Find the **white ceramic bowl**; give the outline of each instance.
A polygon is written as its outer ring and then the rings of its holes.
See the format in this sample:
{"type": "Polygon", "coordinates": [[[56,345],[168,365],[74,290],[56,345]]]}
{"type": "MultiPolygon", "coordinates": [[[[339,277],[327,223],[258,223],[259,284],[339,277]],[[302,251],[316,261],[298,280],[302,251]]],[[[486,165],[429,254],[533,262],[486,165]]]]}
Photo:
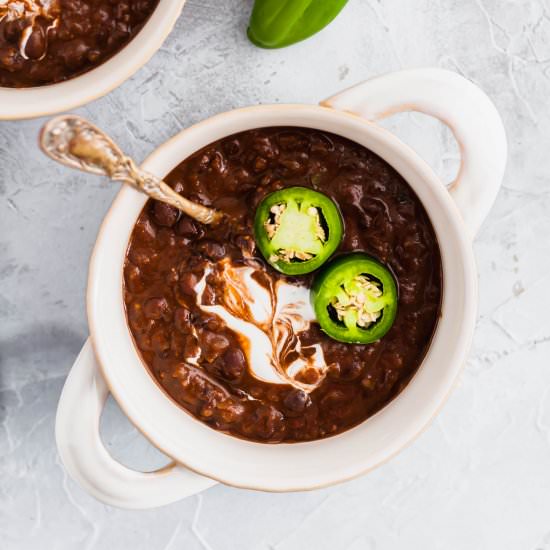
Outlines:
{"type": "Polygon", "coordinates": [[[160,0],[159,4],[143,28],[125,47],[103,64],[81,75],[64,82],[37,87],[18,89],[0,87],[0,120],[17,120],[49,115],[72,109],[94,100],[108,93],[121,84],[143,66],[161,46],[173,27],[182,10],[185,0],[160,0]]]}
{"type": "Polygon", "coordinates": [[[335,437],[307,443],[269,445],[241,440],[215,431],[186,413],[161,391],[141,361],[126,324],[122,291],[123,263],[132,228],[147,199],[129,186],[121,189],[101,228],[90,265],[88,293],[88,310],[91,338],[100,371],[94,365],[94,354],[88,344],[68,378],[58,409],[57,434],[58,448],[68,471],[97,497],[106,502],[125,507],[144,508],[167,503],[207,487],[216,480],[234,486],[271,491],[309,490],[347,480],[380,465],[414,439],[427,425],[445,401],[466,359],[476,320],[477,288],[471,240],[491,207],[503,177],[507,150],[504,130],[499,115],[487,96],[462,76],[436,69],[422,69],[391,74],[370,80],[337,95],[319,105],[272,105],[239,109],[215,116],[181,132],[154,152],[142,167],[162,177],[189,155],[217,139],[252,128],[283,125],[313,128],[336,133],[367,147],[391,164],[414,189],[430,216],[441,247],[444,285],[441,318],[428,353],[420,368],[405,390],[381,411],[358,426],[335,437]],[[440,118],[452,128],[463,152],[460,174],[449,191],[428,166],[414,151],[372,121],[404,110],[417,110],[440,118]],[[173,464],[157,473],[132,472],[111,459],[101,444],[97,430],[99,414],[109,389],[129,418],[150,441],[174,460],[173,464]]]}

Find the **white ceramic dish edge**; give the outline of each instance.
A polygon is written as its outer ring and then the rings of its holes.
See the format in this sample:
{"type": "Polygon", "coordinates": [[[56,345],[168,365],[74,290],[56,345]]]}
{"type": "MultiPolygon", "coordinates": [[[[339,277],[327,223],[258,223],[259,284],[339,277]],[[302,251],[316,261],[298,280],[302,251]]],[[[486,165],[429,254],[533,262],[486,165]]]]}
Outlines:
{"type": "Polygon", "coordinates": [[[324,107],[298,105],[253,107],[219,115],[184,131],[158,149],[144,164],[145,168],[162,176],[191,153],[218,138],[249,128],[279,124],[316,127],[343,135],[368,147],[391,163],[411,184],[427,208],[441,243],[444,273],[443,315],[425,362],[404,392],[376,415],[358,427],[333,438],[305,444],[269,446],[242,441],[211,430],[179,409],[158,388],[141,364],[126,327],[120,285],[123,258],[130,230],[145,200],[130,188],[121,190],[102,226],[90,268],[88,311],[96,354],[103,371],[93,367],[91,347],[87,345],[69,376],[59,404],[56,432],[59,451],[68,472],[101,501],[128,508],[144,508],[166,504],[212,485],[212,478],[234,486],[273,491],[307,490],[347,480],[368,471],[393,456],[423,430],[443,404],[466,359],[476,319],[477,287],[471,240],[492,205],[503,176],[507,151],[504,129],[496,109],[481,90],[459,75],[437,69],[419,69],[382,76],[359,85],[323,102],[324,107]],[[369,122],[404,110],[417,110],[440,118],[450,126],[459,141],[463,157],[460,173],[451,190],[456,204],[428,166],[413,151],[388,132],[369,122]],[[178,465],[152,473],[132,472],[110,458],[99,440],[98,422],[107,389],[103,377],[128,417],[159,448],[185,466],[209,477],[195,476],[178,465]],[[174,426],[185,427],[186,438],[174,437],[174,426]]]}

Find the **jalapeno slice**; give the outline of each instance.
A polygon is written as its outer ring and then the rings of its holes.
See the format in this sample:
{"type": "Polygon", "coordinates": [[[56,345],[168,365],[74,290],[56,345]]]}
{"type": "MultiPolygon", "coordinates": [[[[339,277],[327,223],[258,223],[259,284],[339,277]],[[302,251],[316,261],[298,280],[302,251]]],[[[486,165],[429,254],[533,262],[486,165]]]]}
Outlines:
{"type": "Polygon", "coordinates": [[[393,324],[397,312],[398,292],[394,277],[390,270],[377,260],[364,253],[353,253],[338,258],[325,267],[315,278],[311,291],[311,297],[317,320],[325,333],[333,339],[347,343],[367,344],[381,339],[389,330],[393,324]]]}
{"type": "Polygon", "coordinates": [[[257,208],[254,225],[255,238],[260,251],[271,266],[283,273],[289,275],[300,275],[309,273],[320,267],[333,254],[340,244],[343,236],[343,222],[338,207],[328,196],[304,187],[290,187],[272,193],[266,196],[257,208]]]}

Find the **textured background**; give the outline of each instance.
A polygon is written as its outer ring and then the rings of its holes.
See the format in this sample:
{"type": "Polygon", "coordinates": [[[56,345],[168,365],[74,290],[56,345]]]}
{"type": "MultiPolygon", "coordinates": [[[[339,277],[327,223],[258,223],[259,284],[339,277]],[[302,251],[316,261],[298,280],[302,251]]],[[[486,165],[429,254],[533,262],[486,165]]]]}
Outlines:
{"type": "MultiPolygon", "coordinates": [[[[364,478],[326,490],[304,494],[271,495],[220,487],[163,509],[136,513],[109,508],[93,500],[66,476],[56,454],[53,432],[55,408],[64,379],[87,334],[84,306],[87,261],[100,222],[117,189],[100,180],[64,170],[45,160],[36,149],[36,134],[43,121],[0,123],[0,549],[110,549],[223,550],[446,549],[550,550],[550,258],[548,241],[550,233],[550,0],[352,0],[334,24],[313,39],[284,51],[263,51],[248,44],[244,33],[251,2],[242,0],[189,0],[174,32],[151,62],[116,92],[77,111],[110,132],[129,153],[140,159],[182,128],[220,111],[261,102],[315,102],[349,85],[382,72],[418,66],[437,66],[456,70],[482,86],[496,102],[507,127],[511,155],[502,193],[475,243],[480,275],[480,315],[474,346],[460,385],[430,429],[394,460],[364,478]]],[[[401,116],[390,124],[401,137],[413,145],[447,181],[457,167],[457,149],[447,130],[423,116],[401,116]]],[[[103,418],[103,438],[116,457],[135,467],[158,465],[165,461],[134,430],[111,402],[103,418]]]]}

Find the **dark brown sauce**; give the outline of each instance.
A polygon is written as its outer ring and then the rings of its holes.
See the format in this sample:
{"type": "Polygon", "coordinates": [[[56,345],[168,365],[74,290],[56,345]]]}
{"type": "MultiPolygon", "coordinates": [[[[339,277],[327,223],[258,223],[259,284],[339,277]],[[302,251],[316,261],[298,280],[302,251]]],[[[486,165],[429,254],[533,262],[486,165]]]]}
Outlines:
{"type": "MultiPolygon", "coordinates": [[[[356,143],[328,133],[300,128],[268,128],[244,132],[211,144],[181,163],[166,180],[185,196],[230,214],[231,220],[215,227],[203,226],[163,204],[149,201],[141,214],[132,235],[125,266],[125,299],[130,329],[145,364],[172,399],[208,426],[243,438],[270,443],[316,440],[345,431],[376,413],[405,387],[421,364],[435,330],[440,310],[441,290],[441,260],[436,236],[424,209],[414,192],[396,171],[376,155],[356,143]],[[321,342],[328,369],[326,377],[311,394],[288,385],[269,384],[257,380],[249,373],[243,341],[219,317],[204,312],[196,303],[194,288],[208,265],[217,265],[225,257],[235,265],[257,263],[275,280],[285,278],[265,264],[255,247],[251,228],[258,201],[274,190],[293,185],[309,186],[332,197],[340,207],[345,223],[345,237],[337,254],[361,249],[388,264],[396,275],[399,287],[399,310],[394,326],[381,341],[368,345],[346,345],[328,338],[315,322],[298,336],[304,348],[321,342]],[[189,365],[185,359],[195,353],[198,345],[202,351],[198,366],[189,365]]],[[[221,304],[221,290],[212,277],[208,280],[202,303],[221,304]]],[[[286,281],[310,286],[311,275],[286,281]]]]}
{"type": "Polygon", "coordinates": [[[5,16],[0,22],[0,86],[16,88],[39,86],[64,81],[86,72],[103,63],[123,48],[139,32],[158,4],[158,0],[51,0],[57,3],[55,8],[44,15],[40,14],[31,21],[32,16],[10,20],[5,16]],[[25,43],[24,36],[33,28],[25,43]]]}

